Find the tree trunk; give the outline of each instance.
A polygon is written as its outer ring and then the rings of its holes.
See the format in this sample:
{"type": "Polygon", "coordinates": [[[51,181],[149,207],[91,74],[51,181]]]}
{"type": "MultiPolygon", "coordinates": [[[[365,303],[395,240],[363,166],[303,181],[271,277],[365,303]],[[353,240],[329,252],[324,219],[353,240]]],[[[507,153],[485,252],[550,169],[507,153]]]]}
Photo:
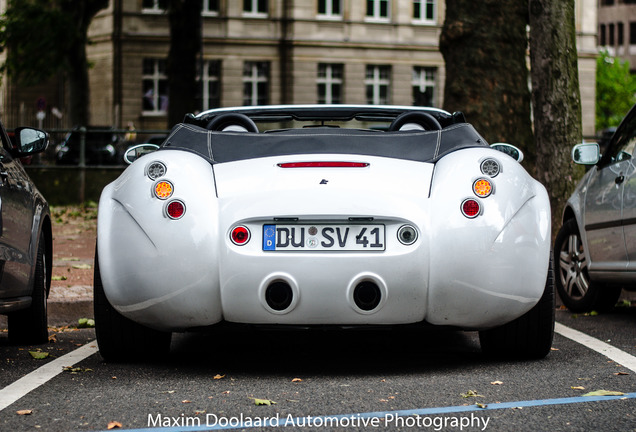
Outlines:
{"type": "Polygon", "coordinates": [[[197,83],[197,66],[198,54],[201,48],[201,20],[202,0],[169,0],[168,12],[171,38],[167,66],[169,103],[168,108],[168,126],[171,127],[175,124],[181,122],[187,113],[193,113],[200,109],[197,103],[198,88],[197,83]]]}
{"type": "Polygon", "coordinates": [[[526,156],[526,164],[532,166],[534,153],[530,113],[531,104],[526,61],[527,39],[526,31],[527,21],[527,0],[446,0],[446,17],[440,38],[440,48],[446,64],[446,77],[444,97],[444,108],[450,111],[463,111],[466,117],[489,142],[508,142],[521,148],[526,156]]]}
{"type": "Polygon", "coordinates": [[[60,4],[61,9],[73,17],[72,21],[76,26],[76,37],[71,41],[70,48],[67,54],[69,67],[68,75],[69,91],[69,116],[72,125],[85,126],[89,124],[90,118],[89,103],[90,99],[89,95],[90,91],[86,47],[88,40],[87,32],[92,18],[101,10],[108,6],[109,0],[90,0],[79,2],[72,0],[62,0],[60,4]]]}
{"type": "Polygon", "coordinates": [[[578,81],[578,57],[576,44],[574,0],[551,1],[547,0],[529,0],[531,76],[532,75],[532,97],[537,154],[535,174],[548,190],[552,208],[553,231],[559,228],[564,205],[575,185],[575,168],[570,159],[571,147],[582,139],[579,79],[578,81]]]}

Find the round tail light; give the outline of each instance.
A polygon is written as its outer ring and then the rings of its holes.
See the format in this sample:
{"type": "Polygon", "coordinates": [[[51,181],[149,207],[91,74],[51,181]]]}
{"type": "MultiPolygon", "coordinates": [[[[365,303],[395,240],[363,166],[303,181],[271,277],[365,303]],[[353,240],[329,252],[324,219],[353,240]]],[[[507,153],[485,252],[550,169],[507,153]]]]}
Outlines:
{"type": "Polygon", "coordinates": [[[250,239],[250,232],[248,228],[244,226],[237,226],[232,229],[231,234],[231,239],[233,243],[239,246],[245,245],[250,239]]]}
{"type": "Polygon", "coordinates": [[[176,200],[169,203],[166,208],[166,212],[169,218],[174,220],[179,219],[185,214],[185,206],[183,202],[176,200]]]}
{"type": "Polygon", "coordinates": [[[474,218],[479,215],[481,211],[481,207],[478,201],[471,199],[467,199],[462,202],[461,208],[462,214],[468,218],[474,218]]]}

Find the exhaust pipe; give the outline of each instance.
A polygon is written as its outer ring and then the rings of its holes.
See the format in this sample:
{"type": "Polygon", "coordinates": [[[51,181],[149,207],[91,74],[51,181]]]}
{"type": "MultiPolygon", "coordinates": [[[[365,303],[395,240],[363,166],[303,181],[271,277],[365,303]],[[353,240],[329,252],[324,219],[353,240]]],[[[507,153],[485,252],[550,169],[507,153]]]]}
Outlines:
{"type": "Polygon", "coordinates": [[[378,285],[374,282],[366,280],[358,283],[355,287],[353,293],[353,300],[358,308],[364,311],[372,311],[379,305],[382,299],[382,294],[378,285]]]}
{"type": "Polygon", "coordinates": [[[267,287],[265,293],[265,299],[268,306],[275,311],[283,311],[290,307],[294,296],[292,289],[289,283],[283,280],[278,279],[271,282],[267,287]]]}

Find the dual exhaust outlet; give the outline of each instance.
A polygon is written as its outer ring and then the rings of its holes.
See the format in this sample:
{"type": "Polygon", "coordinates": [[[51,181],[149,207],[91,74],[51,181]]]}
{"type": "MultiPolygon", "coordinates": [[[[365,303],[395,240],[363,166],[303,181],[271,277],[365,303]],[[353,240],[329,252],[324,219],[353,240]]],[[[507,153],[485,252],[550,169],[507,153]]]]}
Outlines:
{"type": "MultiPolygon", "coordinates": [[[[376,309],[380,305],[383,296],[382,291],[376,282],[367,279],[359,281],[353,288],[352,297],[355,306],[364,312],[370,312],[376,309]]],[[[265,290],[265,300],[267,304],[273,311],[280,312],[286,311],[292,304],[294,300],[294,291],[288,281],[277,279],[269,283],[265,290]]]]}

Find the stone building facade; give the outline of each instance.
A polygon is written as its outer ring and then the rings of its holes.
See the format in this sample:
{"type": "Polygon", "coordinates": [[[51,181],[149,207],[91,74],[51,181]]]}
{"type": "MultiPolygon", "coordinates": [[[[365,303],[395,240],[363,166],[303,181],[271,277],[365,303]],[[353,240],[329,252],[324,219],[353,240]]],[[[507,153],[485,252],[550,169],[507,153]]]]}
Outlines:
{"type": "MultiPolygon", "coordinates": [[[[203,0],[201,25],[203,48],[200,58],[200,110],[233,105],[327,103],[421,105],[442,107],[445,66],[438,44],[445,13],[445,0],[203,0]]],[[[166,129],[167,88],[165,70],[169,44],[169,31],[164,0],[111,0],[109,7],[95,17],[88,32],[93,43],[87,47],[92,67],[90,71],[91,124],[125,127],[131,122],[138,129],[166,129]]],[[[577,26],[584,134],[593,135],[594,120],[596,37],[596,0],[577,0],[577,26]]],[[[3,100],[14,108],[21,100],[9,85],[4,87],[3,100]]],[[[48,106],[63,106],[63,93],[47,96],[48,106]]],[[[31,108],[36,102],[30,101],[25,104],[31,108]]]]}

